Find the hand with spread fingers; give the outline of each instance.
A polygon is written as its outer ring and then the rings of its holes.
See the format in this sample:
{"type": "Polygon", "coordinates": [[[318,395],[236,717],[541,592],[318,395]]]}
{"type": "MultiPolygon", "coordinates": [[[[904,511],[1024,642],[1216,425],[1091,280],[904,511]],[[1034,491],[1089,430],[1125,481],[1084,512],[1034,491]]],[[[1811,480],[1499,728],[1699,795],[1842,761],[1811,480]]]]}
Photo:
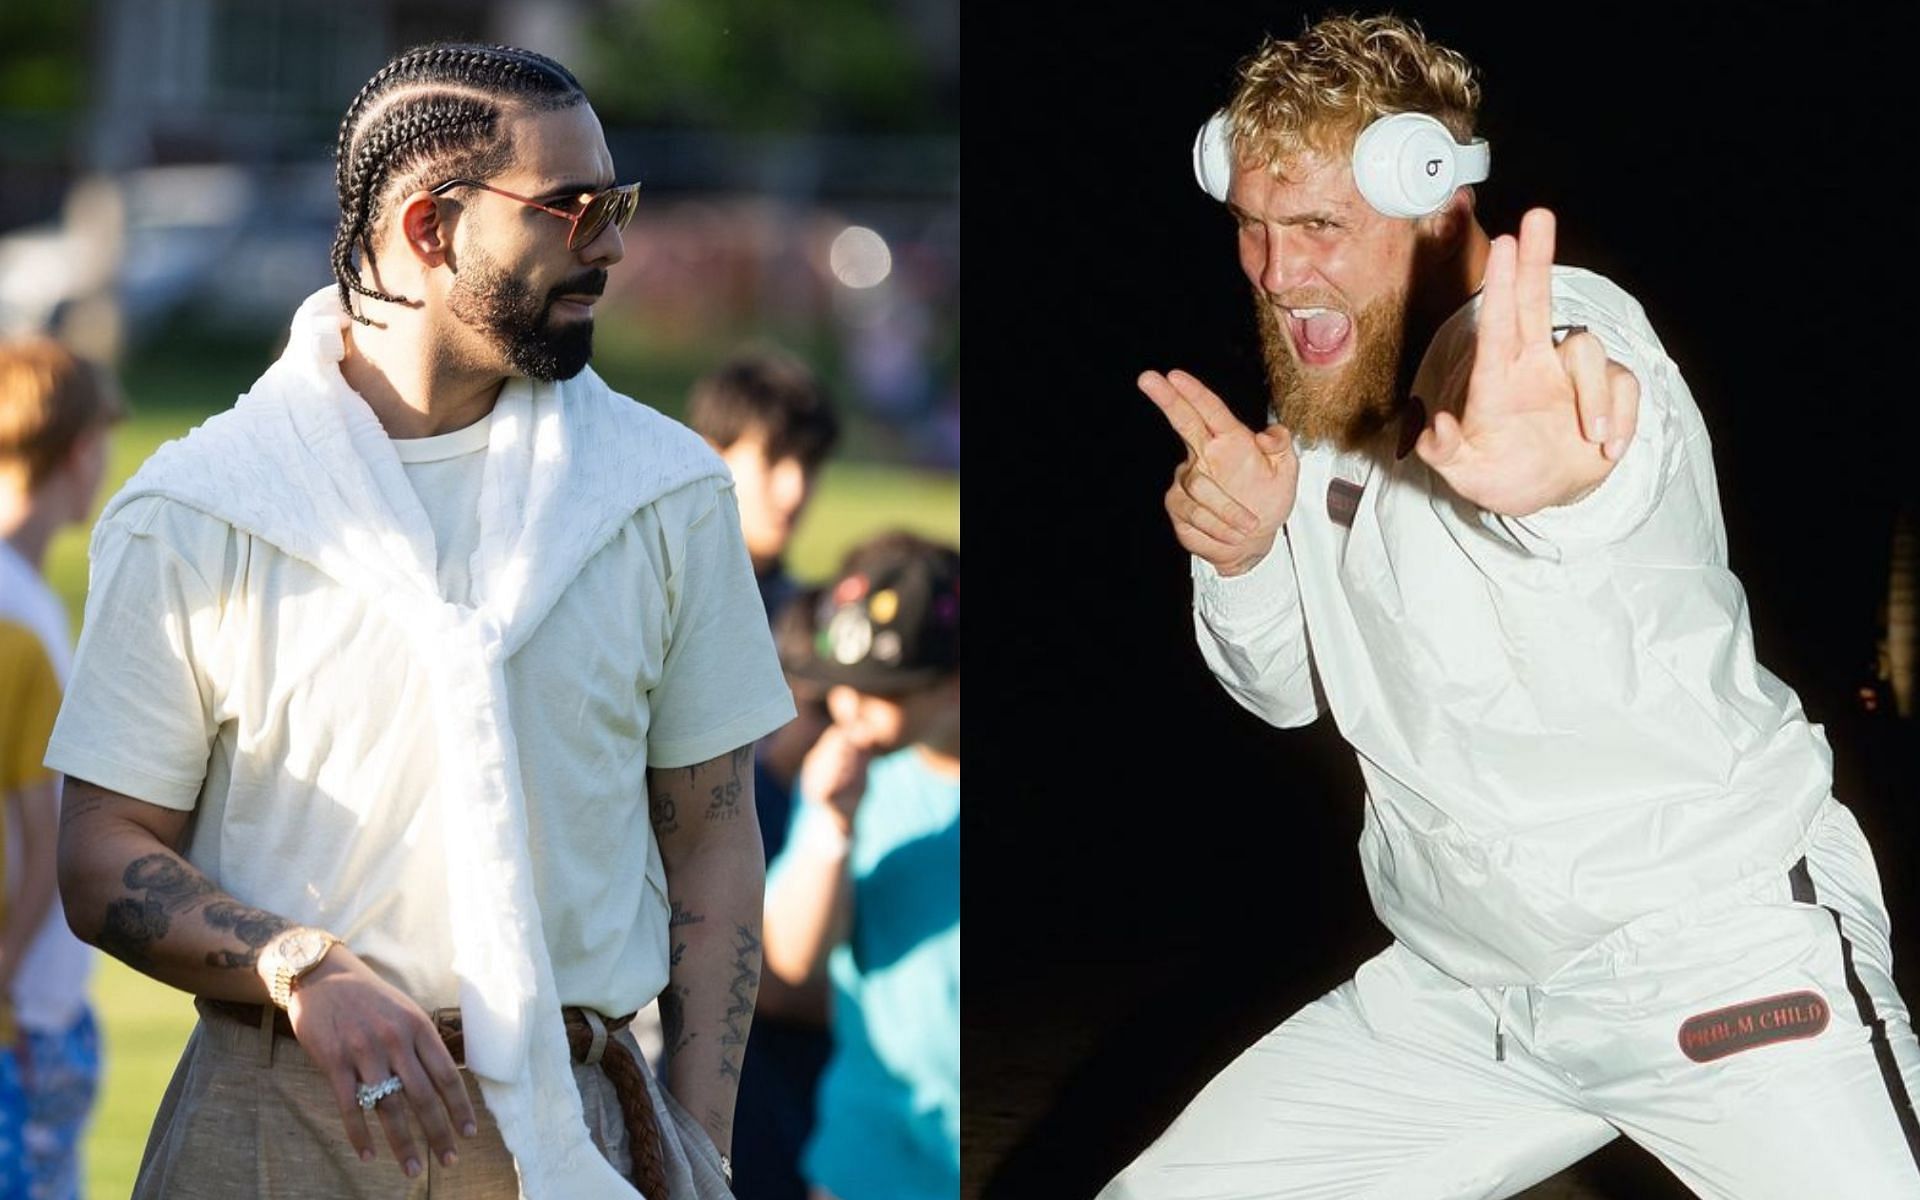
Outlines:
{"type": "Polygon", "coordinates": [[[410,1124],[417,1123],[436,1158],[445,1166],[456,1162],[454,1129],[471,1138],[477,1132],[474,1111],[458,1068],[427,1014],[411,999],[379,977],[342,943],[294,985],[287,1010],[298,1042],[332,1086],[350,1144],[364,1162],[376,1156],[366,1117],[377,1114],[397,1162],[410,1179],[424,1169],[410,1124]]]}
{"type": "Polygon", "coordinates": [[[1436,412],[1416,444],[1417,453],[1461,496],[1487,511],[1518,517],[1581,499],[1606,479],[1627,449],[1637,424],[1640,385],[1628,368],[1608,360],[1603,344],[1593,334],[1576,330],[1557,345],[1553,342],[1552,285],[1555,221],[1548,209],[1533,209],[1523,218],[1518,239],[1503,235],[1493,241],[1487,263],[1472,372],[1462,413],[1436,412]]]}
{"type": "Polygon", "coordinates": [[[1221,576],[1242,575],[1269,553],[1294,504],[1300,470],[1289,430],[1277,423],[1256,434],[1238,420],[1216,394],[1191,375],[1177,369],[1165,375],[1150,370],[1139,377],[1138,386],[1157,405],[1189,450],[1164,498],[1179,544],[1212,565],[1221,576]]]}

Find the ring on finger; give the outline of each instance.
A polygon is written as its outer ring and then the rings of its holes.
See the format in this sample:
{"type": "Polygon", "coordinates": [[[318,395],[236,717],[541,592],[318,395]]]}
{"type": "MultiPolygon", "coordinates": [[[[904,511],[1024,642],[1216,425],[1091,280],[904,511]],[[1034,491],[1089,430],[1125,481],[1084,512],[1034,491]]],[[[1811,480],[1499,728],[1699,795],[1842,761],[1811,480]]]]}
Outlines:
{"type": "Polygon", "coordinates": [[[403,1090],[403,1082],[396,1073],[375,1084],[360,1083],[356,1089],[356,1101],[363,1111],[371,1111],[380,1100],[403,1090]]]}

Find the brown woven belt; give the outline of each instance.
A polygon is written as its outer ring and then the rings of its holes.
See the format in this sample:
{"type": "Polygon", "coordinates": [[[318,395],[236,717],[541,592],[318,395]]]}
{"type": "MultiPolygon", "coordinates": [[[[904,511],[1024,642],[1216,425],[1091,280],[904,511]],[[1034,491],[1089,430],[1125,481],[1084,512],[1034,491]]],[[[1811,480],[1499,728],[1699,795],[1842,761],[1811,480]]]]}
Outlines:
{"type": "MultiPolygon", "coordinates": [[[[569,1007],[562,1008],[569,1048],[574,1061],[587,1065],[599,1064],[613,1086],[629,1136],[633,1169],[631,1181],[649,1198],[667,1196],[657,1118],[644,1074],[647,1069],[624,1043],[611,1035],[630,1025],[635,1013],[608,1020],[589,1008],[569,1007]]],[[[456,1063],[464,1067],[464,1034],[459,1009],[445,1007],[430,1014],[437,1032],[456,1063]]],[[[197,1005],[204,1011],[260,1028],[268,1006],[200,997],[197,1005]]],[[[287,1013],[276,1008],[272,1009],[274,1033],[290,1038],[295,1037],[287,1013]]]]}

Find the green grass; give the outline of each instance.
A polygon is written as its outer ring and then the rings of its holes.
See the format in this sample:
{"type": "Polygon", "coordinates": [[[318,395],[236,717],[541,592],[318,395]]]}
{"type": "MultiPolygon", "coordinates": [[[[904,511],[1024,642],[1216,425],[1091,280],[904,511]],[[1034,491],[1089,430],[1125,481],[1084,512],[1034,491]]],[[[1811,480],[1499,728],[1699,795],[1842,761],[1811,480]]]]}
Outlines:
{"type": "Polygon", "coordinates": [[[84,1143],[86,1195],[96,1200],[130,1196],[153,1116],[196,1017],[189,996],[102,955],[94,978],[93,995],[103,1032],[101,1093],[84,1143]]]}
{"type": "MultiPolygon", "coordinates": [[[[189,997],[101,955],[93,994],[103,1029],[103,1085],[85,1145],[87,1195],[99,1200],[129,1195],[156,1108],[195,1018],[189,997]]],[[[862,462],[833,462],[825,468],[789,551],[790,569],[803,580],[819,580],[830,574],[846,550],[863,538],[886,529],[901,528],[959,543],[959,481],[957,475],[862,462]]],[[[128,367],[123,378],[136,415],[116,430],[102,500],[111,495],[159,444],[182,434],[247,388],[271,353],[265,347],[215,348],[176,344],[128,367]]],[[[49,579],[67,604],[77,631],[85,594],[89,529],[72,529],[55,539],[46,562],[49,579]]],[[[679,375],[661,385],[679,387],[679,375]]]]}

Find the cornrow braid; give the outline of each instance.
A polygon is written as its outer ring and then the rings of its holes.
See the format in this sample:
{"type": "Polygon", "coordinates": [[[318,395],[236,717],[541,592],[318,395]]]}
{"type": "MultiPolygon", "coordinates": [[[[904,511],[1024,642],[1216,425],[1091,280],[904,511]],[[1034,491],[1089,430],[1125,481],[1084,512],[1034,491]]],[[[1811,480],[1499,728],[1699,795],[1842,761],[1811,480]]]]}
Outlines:
{"type": "Polygon", "coordinates": [[[353,295],[403,303],[405,298],[365,286],[353,252],[358,249],[366,266],[374,265],[374,236],[390,196],[404,193],[429,176],[485,178],[506,168],[511,150],[501,119],[511,105],[545,112],[570,107],[586,100],[579,82],[564,66],[542,55],[513,47],[464,43],[437,43],[406,50],[376,72],[351,102],[338,130],[335,149],[337,194],[341,214],[330,258],[343,309],[358,323],[372,323],[357,310],[353,295]]]}

